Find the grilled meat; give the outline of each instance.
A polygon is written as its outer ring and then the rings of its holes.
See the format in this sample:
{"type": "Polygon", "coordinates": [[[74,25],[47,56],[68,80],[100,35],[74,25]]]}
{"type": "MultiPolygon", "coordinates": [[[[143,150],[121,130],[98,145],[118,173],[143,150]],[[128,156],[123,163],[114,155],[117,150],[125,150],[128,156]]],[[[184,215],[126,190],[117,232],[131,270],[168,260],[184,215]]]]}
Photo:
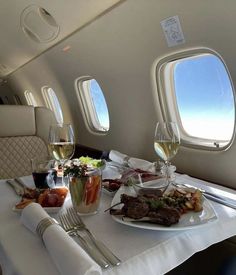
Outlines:
{"type": "Polygon", "coordinates": [[[110,209],[110,214],[115,215],[123,215],[123,216],[135,219],[140,219],[146,217],[151,217],[150,223],[151,222],[164,225],[169,226],[179,221],[180,215],[179,211],[171,207],[164,205],[162,201],[159,201],[160,197],[154,196],[147,196],[143,195],[143,196],[139,195],[136,197],[130,196],[126,194],[121,194],[121,202],[125,205],[120,209],[110,209]]]}
{"type": "Polygon", "coordinates": [[[178,223],[181,216],[179,211],[176,209],[172,207],[164,207],[162,208],[161,208],[156,211],[151,211],[148,213],[148,217],[152,218],[150,221],[155,223],[167,226],[178,223]]]}
{"type": "Polygon", "coordinates": [[[180,193],[175,190],[168,196],[161,196],[155,193],[149,193],[139,194],[136,197],[125,194],[122,194],[121,197],[120,202],[124,206],[120,209],[114,209],[111,206],[110,214],[115,215],[122,215],[129,218],[138,220],[147,217],[149,222],[155,223],[167,226],[178,223],[180,218],[182,214],[188,211],[201,211],[202,207],[196,209],[195,205],[201,204],[201,195],[197,190],[192,193],[185,192],[180,193]]]}

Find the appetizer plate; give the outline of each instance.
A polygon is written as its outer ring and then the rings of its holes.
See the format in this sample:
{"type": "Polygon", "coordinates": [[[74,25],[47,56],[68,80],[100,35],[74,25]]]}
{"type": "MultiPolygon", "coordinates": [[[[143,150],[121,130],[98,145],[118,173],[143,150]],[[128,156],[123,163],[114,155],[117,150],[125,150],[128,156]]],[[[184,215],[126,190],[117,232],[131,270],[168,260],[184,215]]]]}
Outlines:
{"type": "Polygon", "coordinates": [[[13,207],[13,211],[20,212],[22,211],[22,209],[32,202],[36,202],[40,204],[47,213],[57,213],[63,206],[66,199],[66,197],[68,193],[68,189],[65,187],[57,187],[59,188],[40,190],[39,193],[35,190],[31,189],[31,194],[30,192],[31,197],[29,198],[23,196],[20,202],[19,202],[13,207]]]}
{"type": "MultiPolygon", "coordinates": [[[[218,219],[216,214],[212,206],[208,200],[204,198],[203,205],[203,210],[200,212],[189,212],[182,215],[178,223],[170,226],[165,226],[146,222],[138,221],[134,221],[122,220],[122,216],[118,216],[112,215],[112,217],[115,221],[120,223],[126,225],[138,228],[153,230],[162,231],[177,231],[191,229],[195,229],[200,227],[209,226],[216,222],[218,219]]],[[[126,194],[135,196],[136,194],[133,188],[129,187],[122,186],[116,193],[112,201],[111,206],[120,202],[120,195],[124,193],[126,194]]],[[[121,208],[123,205],[119,205],[114,208],[121,208]]]]}

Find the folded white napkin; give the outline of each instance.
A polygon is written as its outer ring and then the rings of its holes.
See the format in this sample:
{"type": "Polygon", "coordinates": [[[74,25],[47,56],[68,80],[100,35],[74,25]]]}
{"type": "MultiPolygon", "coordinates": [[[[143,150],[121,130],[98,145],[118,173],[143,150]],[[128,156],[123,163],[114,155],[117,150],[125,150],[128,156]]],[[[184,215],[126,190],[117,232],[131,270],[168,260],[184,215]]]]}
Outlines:
{"type": "MultiPolygon", "coordinates": [[[[53,224],[48,227],[45,231],[43,235],[43,240],[46,247],[50,255],[58,270],[61,274],[80,275],[101,275],[102,273],[101,269],[86,253],[59,225],[53,224]]],[[[32,203],[23,209],[21,216],[21,222],[30,230],[36,234],[36,229],[40,221],[48,217],[50,217],[40,205],[36,203],[32,203]]]]}
{"type": "Polygon", "coordinates": [[[134,158],[128,156],[117,151],[113,150],[111,150],[109,154],[109,159],[122,165],[127,165],[132,168],[135,169],[139,169],[150,172],[155,173],[156,171],[156,167],[155,163],[152,163],[148,161],[142,159],[134,158]]]}

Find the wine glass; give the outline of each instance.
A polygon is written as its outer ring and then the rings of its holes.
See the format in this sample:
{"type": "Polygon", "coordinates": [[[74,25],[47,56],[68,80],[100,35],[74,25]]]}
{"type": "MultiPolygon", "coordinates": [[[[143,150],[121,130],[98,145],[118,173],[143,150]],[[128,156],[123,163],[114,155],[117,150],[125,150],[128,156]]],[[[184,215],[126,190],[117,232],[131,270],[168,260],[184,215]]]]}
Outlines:
{"type": "Polygon", "coordinates": [[[156,129],[155,128],[154,148],[156,153],[164,162],[164,169],[167,183],[167,187],[169,185],[170,181],[171,172],[170,165],[170,160],[177,154],[180,144],[180,136],[178,126],[175,122],[157,122],[156,129]]]}
{"type": "Polygon", "coordinates": [[[67,161],[73,156],[75,145],[73,128],[72,128],[71,124],[53,124],[55,125],[51,125],[49,133],[49,151],[53,158],[58,161],[62,168],[62,182],[65,186],[66,185],[64,181],[64,166],[66,162],[67,161]]]}

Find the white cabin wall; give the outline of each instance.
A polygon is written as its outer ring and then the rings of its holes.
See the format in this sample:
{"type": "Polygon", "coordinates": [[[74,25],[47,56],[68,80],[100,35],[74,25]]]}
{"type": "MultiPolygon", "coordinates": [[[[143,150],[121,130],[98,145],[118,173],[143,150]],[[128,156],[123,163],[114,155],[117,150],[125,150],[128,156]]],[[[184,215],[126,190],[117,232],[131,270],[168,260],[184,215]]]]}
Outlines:
{"type": "Polygon", "coordinates": [[[70,123],[74,124],[73,120],[68,103],[67,97],[61,84],[59,76],[55,74],[54,70],[51,69],[50,65],[47,60],[47,56],[43,54],[40,58],[36,59],[31,62],[26,66],[20,70],[16,71],[11,77],[11,88],[19,95],[24,96],[24,92],[27,90],[31,92],[34,96],[37,102],[38,106],[46,106],[45,102],[42,95],[42,87],[47,86],[51,87],[55,92],[58,97],[61,106],[63,111],[64,122],[66,123],[70,122],[70,123]]]}
{"type": "MultiPolygon", "coordinates": [[[[62,105],[63,110],[68,121],[73,121],[79,143],[104,150],[115,149],[133,156],[145,158],[152,161],[156,159],[153,147],[153,139],[155,124],[158,119],[158,103],[153,98],[152,73],[152,66],[156,59],[173,52],[195,47],[208,47],[216,51],[223,57],[230,71],[234,84],[236,84],[236,61],[235,46],[236,38],[234,34],[235,30],[236,6],[233,0],[228,1],[212,0],[201,1],[141,0],[127,0],[112,10],[85,27],[14,73],[8,78],[13,88],[21,91],[30,87],[40,96],[40,88],[44,85],[49,85],[55,90],[62,105]],[[78,76],[90,75],[98,80],[104,92],[110,114],[111,126],[109,133],[104,136],[93,135],[86,128],[79,107],[73,83],[78,76]],[[185,35],[186,43],[179,47],[168,48],[159,21],[178,14],[185,35]],[[62,50],[68,44],[71,49],[64,53],[62,50]]],[[[236,154],[236,146],[234,142],[230,149],[224,152],[211,152],[186,148],[182,148],[176,157],[175,162],[179,171],[227,185],[236,187],[235,179],[236,173],[234,166],[236,154]]]]}

